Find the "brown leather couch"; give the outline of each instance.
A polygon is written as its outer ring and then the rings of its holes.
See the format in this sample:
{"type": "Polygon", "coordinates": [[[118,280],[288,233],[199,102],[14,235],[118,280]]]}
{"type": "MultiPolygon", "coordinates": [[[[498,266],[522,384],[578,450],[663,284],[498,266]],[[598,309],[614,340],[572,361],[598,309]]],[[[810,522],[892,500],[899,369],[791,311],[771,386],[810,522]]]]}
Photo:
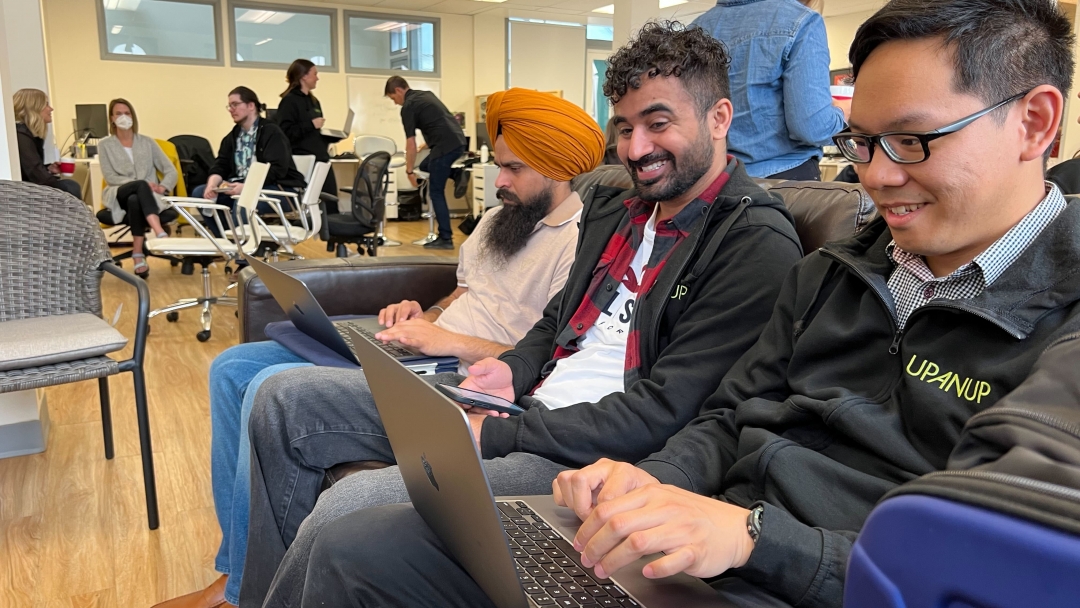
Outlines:
{"type": "MultiPolygon", "coordinates": [[[[456,283],[456,259],[429,257],[351,257],[282,262],[277,266],[304,281],[329,315],[374,314],[387,305],[406,299],[418,300],[425,309],[454,290],[456,283]]],[[[764,188],[781,196],[794,217],[804,252],[812,252],[828,241],[847,238],[861,231],[877,214],[872,201],[859,185],[839,182],[806,182],[771,180],[757,180],[764,188]]],[[[242,342],[266,340],[263,330],[267,323],[286,319],[285,315],[253,271],[246,269],[240,275],[239,300],[240,338],[242,342]]],[[[630,187],[629,174],[620,166],[602,166],[595,171],[575,178],[571,187],[584,195],[589,188],[597,184],[630,187]]],[[[384,467],[385,463],[365,461],[340,464],[327,472],[327,487],[345,476],[361,470],[384,467]]]]}

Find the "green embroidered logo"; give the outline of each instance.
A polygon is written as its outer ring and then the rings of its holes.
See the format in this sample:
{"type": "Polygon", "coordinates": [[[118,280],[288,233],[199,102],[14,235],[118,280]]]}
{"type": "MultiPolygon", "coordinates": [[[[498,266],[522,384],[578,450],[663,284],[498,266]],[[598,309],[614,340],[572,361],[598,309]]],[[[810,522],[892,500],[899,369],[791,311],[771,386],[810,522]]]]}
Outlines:
{"type": "Polygon", "coordinates": [[[674,288],[670,299],[674,299],[681,300],[686,293],[687,295],[688,289],[685,285],[679,284],[674,288]]]}
{"type": "Polygon", "coordinates": [[[955,391],[957,396],[970,402],[981,403],[981,399],[989,395],[991,391],[990,383],[972,378],[963,378],[954,372],[948,371],[938,374],[941,370],[938,364],[924,359],[918,369],[914,369],[918,355],[913,355],[905,369],[909,375],[929,384],[936,384],[940,390],[949,393],[955,391]]]}

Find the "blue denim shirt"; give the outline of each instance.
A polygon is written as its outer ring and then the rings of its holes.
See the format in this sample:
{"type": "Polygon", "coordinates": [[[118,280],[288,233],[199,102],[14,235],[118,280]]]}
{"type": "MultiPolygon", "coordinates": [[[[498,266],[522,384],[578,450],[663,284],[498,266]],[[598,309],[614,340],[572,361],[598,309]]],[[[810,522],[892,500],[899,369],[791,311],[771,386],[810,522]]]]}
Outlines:
{"type": "Polygon", "coordinates": [[[725,44],[731,57],[730,78],[734,118],[728,137],[728,151],[745,164],[747,172],[754,177],[765,177],[797,167],[813,157],[822,155],[821,146],[829,144],[831,136],[844,129],[843,111],[833,106],[829,88],[829,53],[824,22],[821,16],[794,0],[718,0],[716,6],[696,19],[693,24],[701,27],[725,44]]]}

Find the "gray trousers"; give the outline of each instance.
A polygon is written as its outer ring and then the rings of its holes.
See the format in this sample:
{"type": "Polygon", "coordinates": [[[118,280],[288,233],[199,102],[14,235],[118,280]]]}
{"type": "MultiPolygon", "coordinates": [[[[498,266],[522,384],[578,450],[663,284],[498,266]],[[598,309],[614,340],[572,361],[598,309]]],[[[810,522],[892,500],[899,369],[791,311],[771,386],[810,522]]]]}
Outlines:
{"type": "MultiPolygon", "coordinates": [[[[348,513],[377,506],[410,501],[396,466],[353,474],[319,496],[319,491],[326,469],[343,462],[373,459],[393,464],[395,460],[362,370],[310,367],[283,371],[264,381],[256,395],[249,424],[251,444],[251,500],[247,555],[243,571],[240,598],[240,608],[299,606],[312,545],[319,531],[327,524],[348,513]]],[[[495,495],[550,494],[552,480],[566,467],[532,454],[515,453],[483,463],[495,495]]],[[[459,382],[461,377],[451,373],[433,376],[431,381],[459,382]]]]}

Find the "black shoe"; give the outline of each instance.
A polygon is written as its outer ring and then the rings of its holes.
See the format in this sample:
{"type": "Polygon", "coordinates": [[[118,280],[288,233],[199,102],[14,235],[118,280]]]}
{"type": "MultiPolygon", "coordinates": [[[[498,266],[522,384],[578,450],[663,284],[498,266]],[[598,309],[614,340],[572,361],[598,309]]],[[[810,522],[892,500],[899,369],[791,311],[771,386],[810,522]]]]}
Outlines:
{"type": "Polygon", "coordinates": [[[428,249],[449,250],[453,250],[454,246],[452,238],[439,238],[423,245],[424,248],[428,249]]]}

